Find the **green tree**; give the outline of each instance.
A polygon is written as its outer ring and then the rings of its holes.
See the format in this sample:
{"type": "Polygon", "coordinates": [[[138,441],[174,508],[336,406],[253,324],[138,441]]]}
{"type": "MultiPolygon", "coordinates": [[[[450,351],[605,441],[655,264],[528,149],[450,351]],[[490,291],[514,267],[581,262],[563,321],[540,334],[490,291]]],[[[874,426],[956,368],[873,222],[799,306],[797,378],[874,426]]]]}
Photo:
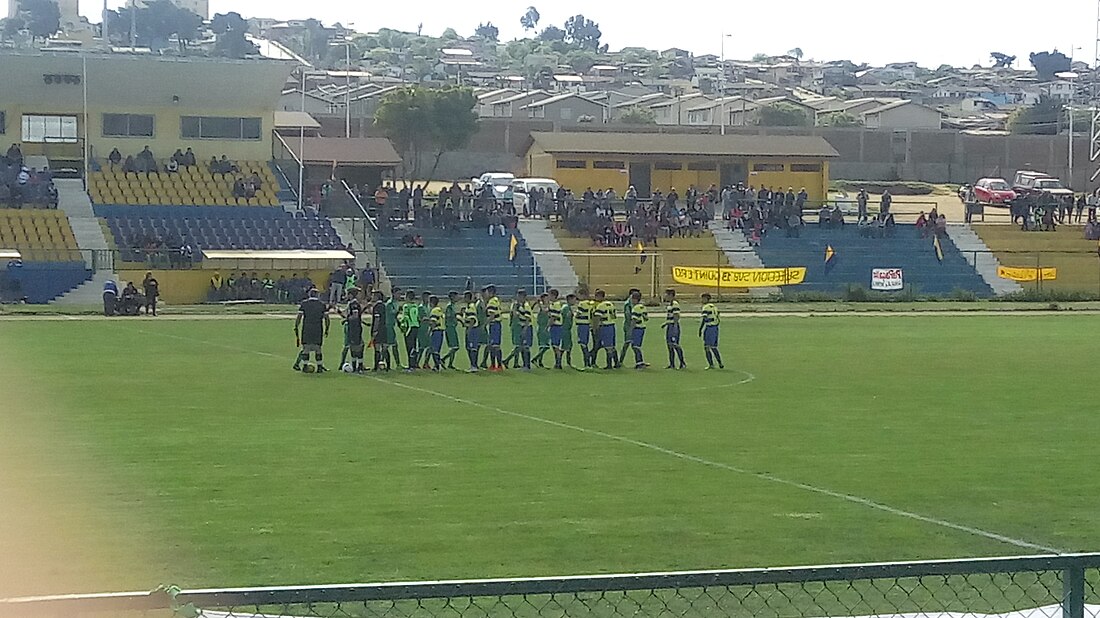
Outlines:
{"type": "Polygon", "coordinates": [[[634,106],[625,111],[620,117],[619,122],[627,124],[652,125],[656,124],[656,116],[652,109],[634,106]]]}
{"type": "Polygon", "coordinates": [[[461,40],[462,37],[452,28],[448,28],[443,31],[440,37],[441,40],[446,41],[452,41],[461,40]]]}
{"type": "Polygon", "coordinates": [[[530,31],[535,30],[541,17],[539,11],[533,6],[529,6],[524,14],[520,19],[520,22],[525,31],[530,31]]]}
{"type": "Polygon", "coordinates": [[[758,111],[757,125],[772,127],[802,127],[811,126],[809,118],[805,111],[789,103],[781,101],[761,107],[758,111]]]}
{"type": "Polygon", "coordinates": [[[475,31],[475,36],[479,37],[486,40],[496,42],[499,38],[499,29],[490,22],[479,25],[475,31]]]}
{"type": "Polygon", "coordinates": [[[752,61],[758,63],[763,63],[769,60],[770,57],[766,54],[762,53],[757,53],[752,57],[752,61]]]}
{"type": "Polygon", "coordinates": [[[590,19],[585,18],[581,13],[568,19],[564,24],[565,42],[577,47],[594,51],[599,50],[602,33],[598,25],[590,19]]]}
{"type": "Polygon", "coordinates": [[[217,55],[233,58],[241,58],[258,54],[259,50],[257,46],[247,39],[245,35],[248,28],[248,22],[241,17],[239,13],[231,12],[224,14],[216,14],[211,22],[211,30],[216,34],[215,51],[217,55]]]}
{"type": "Polygon", "coordinates": [[[11,40],[15,38],[21,30],[26,29],[26,22],[23,16],[17,15],[10,18],[0,20],[0,39],[5,40],[11,40]]]}
{"type": "Polygon", "coordinates": [[[1037,72],[1038,76],[1041,81],[1050,81],[1054,79],[1057,73],[1071,70],[1071,61],[1066,55],[1058,51],[1050,52],[1044,52],[1031,53],[1029,57],[1030,62],[1037,72]]]}
{"type": "Polygon", "coordinates": [[[57,2],[50,0],[19,0],[19,15],[23,17],[26,27],[33,39],[47,39],[57,33],[60,29],[60,11],[57,2]]]}
{"type": "Polygon", "coordinates": [[[1052,98],[1044,96],[1035,105],[1019,108],[1009,116],[1007,123],[1007,128],[1011,133],[1026,135],[1055,135],[1059,132],[1060,122],[1063,115],[1062,106],[1052,98]]]}
{"type": "MultiPolygon", "coordinates": [[[[136,28],[139,42],[153,49],[162,49],[174,35],[181,52],[186,50],[189,43],[197,39],[203,22],[202,18],[189,10],[180,7],[170,0],[154,0],[143,7],[137,8],[136,19],[136,28]]],[[[129,20],[129,12],[135,8],[131,7],[125,11],[129,20]]],[[[129,32],[129,25],[124,30],[129,32]]]]}
{"type": "Polygon", "coordinates": [[[831,127],[842,128],[863,126],[861,119],[850,113],[846,112],[836,112],[822,115],[818,123],[821,127],[831,127]]]}
{"type": "Polygon", "coordinates": [[[799,47],[795,47],[787,52],[787,54],[795,58],[800,61],[804,56],[803,50],[799,47]]]}
{"type": "Polygon", "coordinates": [[[568,65],[577,73],[587,73],[596,63],[596,57],[594,53],[586,49],[581,50],[575,50],[568,53],[565,60],[568,65]]]}
{"type": "Polygon", "coordinates": [[[551,42],[559,41],[560,42],[564,42],[566,37],[566,32],[562,29],[552,25],[546,28],[539,34],[538,39],[542,41],[551,42]]]}
{"type": "Polygon", "coordinates": [[[476,97],[471,89],[458,87],[435,89],[412,86],[392,91],[384,97],[375,115],[375,123],[389,138],[402,156],[402,176],[406,178],[421,179],[420,168],[422,156],[429,154],[434,155],[434,162],[426,180],[431,181],[443,155],[466,146],[477,130],[476,97]]]}

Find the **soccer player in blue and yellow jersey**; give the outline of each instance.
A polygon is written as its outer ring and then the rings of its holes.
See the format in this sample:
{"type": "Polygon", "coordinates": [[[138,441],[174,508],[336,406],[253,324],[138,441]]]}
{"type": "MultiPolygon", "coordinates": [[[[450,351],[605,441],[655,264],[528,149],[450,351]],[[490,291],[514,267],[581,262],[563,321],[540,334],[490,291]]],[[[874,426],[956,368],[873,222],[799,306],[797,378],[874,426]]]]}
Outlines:
{"type": "Polygon", "coordinates": [[[560,299],[560,292],[556,289],[551,289],[548,296],[549,301],[547,314],[548,318],[548,328],[550,344],[554,352],[555,360],[555,369],[562,369],[564,322],[564,315],[567,306],[566,302],[560,299]]]}
{"type": "Polygon", "coordinates": [[[544,293],[539,296],[537,307],[535,334],[538,345],[538,352],[532,362],[541,368],[546,368],[543,359],[545,355],[551,348],[549,329],[549,295],[544,293]]]}
{"type": "MultiPolygon", "coordinates": [[[[634,290],[631,295],[630,299],[631,303],[631,319],[632,327],[630,343],[635,356],[635,369],[643,369],[649,366],[644,360],[643,353],[643,345],[648,319],[648,309],[641,300],[641,294],[639,290],[634,290]]],[[[621,365],[622,359],[619,359],[621,365]]]]}
{"type": "Polygon", "coordinates": [[[720,370],[725,368],[718,348],[719,344],[719,335],[720,317],[717,307],[713,304],[711,295],[704,293],[702,297],[703,305],[699,333],[702,338],[708,364],[708,369],[713,369],[716,360],[720,370]]]}
{"type": "Polygon", "coordinates": [[[531,368],[531,349],[533,341],[533,314],[531,306],[528,301],[527,293],[523,288],[517,291],[516,305],[519,307],[514,308],[514,315],[518,318],[520,326],[520,358],[522,362],[523,369],[528,372],[531,368]]]}
{"type": "Polygon", "coordinates": [[[620,367],[631,347],[634,326],[633,321],[632,309],[635,304],[633,300],[635,293],[638,293],[640,299],[640,290],[636,288],[631,288],[628,292],[626,299],[623,306],[623,332],[624,342],[618,357],[620,367]]]}
{"type": "Polygon", "coordinates": [[[596,342],[593,347],[592,358],[593,366],[596,362],[597,354],[599,349],[603,349],[607,354],[605,369],[611,369],[618,366],[616,336],[616,312],[614,303],[607,299],[604,290],[596,290],[595,295],[596,304],[592,314],[592,328],[597,334],[595,338],[596,342]]]}
{"type": "Polygon", "coordinates": [[[435,296],[428,297],[430,331],[429,338],[430,352],[429,354],[432,365],[431,369],[436,372],[440,371],[443,366],[441,352],[444,341],[445,327],[445,311],[439,305],[439,299],[435,296]]]}
{"type": "Polygon", "coordinates": [[[579,301],[574,312],[574,317],[576,325],[577,339],[583,358],[583,368],[593,367],[593,359],[597,343],[592,335],[591,326],[592,316],[596,303],[589,299],[587,291],[582,291],[579,296],[579,301]]]}
{"type": "Polygon", "coordinates": [[[484,290],[485,308],[488,324],[489,371],[502,371],[504,367],[501,347],[502,339],[502,307],[501,300],[497,297],[495,286],[489,285],[484,290]]]}
{"type": "Polygon", "coordinates": [[[448,305],[444,308],[445,320],[445,340],[448,350],[447,355],[442,359],[449,369],[455,369],[454,364],[454,360],[460,347],[457,327],[458,325],[458,293],[454,291],[448,292],[448,305]]]}
{"type": "Polygon", "coordinates": [[[465,340],[467,353],[470,364],[468,372],[478,372],[478,358],[481,345],[481,336],[483,329],[482,319],[483,314],[479,301],[475,300],[472,291],[465,291],[464,296],[464,305],[462,313],[462,319],[466,336],[465,340]]]}
{"type": "Polygon", "coordinates": [[[666,343],[668,350],[668,365],[665,369],[675,369],[679,360],[679,369],[686,369],[683,351],[681,345],[681,327],[680,322],[681,312],[679,303],[676,299],[676,291],[670,288],[665,291],[665,320],[664,324],[666,343]]]}

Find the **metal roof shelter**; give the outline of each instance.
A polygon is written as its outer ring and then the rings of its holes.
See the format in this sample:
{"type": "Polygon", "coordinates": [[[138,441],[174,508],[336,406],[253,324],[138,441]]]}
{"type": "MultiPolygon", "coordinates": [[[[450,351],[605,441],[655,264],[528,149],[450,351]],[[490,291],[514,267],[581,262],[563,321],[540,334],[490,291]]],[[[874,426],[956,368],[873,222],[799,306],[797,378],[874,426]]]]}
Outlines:
{"type": "Polygon", "coordinates": [[[796,157],[829,158],[839,157],[839,153],[823,138],[815,136],[785,136],[654,134],[599,132],[548,133],[544,132],[533,132],[528,147],[535,145],[550,154],[623,154],[688,156],[701,155],[756,157],[796,157]]]}

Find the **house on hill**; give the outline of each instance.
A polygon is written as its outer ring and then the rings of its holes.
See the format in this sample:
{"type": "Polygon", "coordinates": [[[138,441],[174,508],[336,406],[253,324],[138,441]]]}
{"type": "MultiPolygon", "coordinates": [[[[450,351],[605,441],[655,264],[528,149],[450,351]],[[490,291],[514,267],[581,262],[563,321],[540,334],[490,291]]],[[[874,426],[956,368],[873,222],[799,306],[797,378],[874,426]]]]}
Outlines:
{"type": "Polygon", "coordinates": [[[900,100],[861,113],[865,127],[873,129],[942,129],[943,113],[933,108],[907,100],[900,100]]]}

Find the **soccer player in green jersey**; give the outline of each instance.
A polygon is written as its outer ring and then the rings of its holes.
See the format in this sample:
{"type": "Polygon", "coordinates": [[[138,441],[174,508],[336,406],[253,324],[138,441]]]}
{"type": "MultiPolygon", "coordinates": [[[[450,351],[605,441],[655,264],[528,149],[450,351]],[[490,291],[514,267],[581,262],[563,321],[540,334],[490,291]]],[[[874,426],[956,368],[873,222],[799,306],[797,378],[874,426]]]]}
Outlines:
{"type": "MultiPolygon", "coordinates": [[[[578,297],[574,294],[569,294],[566,298],[566,302],[561,312],[562,333],[560,350],[565,359],[567,364],[572,368],[571,355],[573,344],[574,316],[575,308],[578,302],[578,297]]],[[[560,368],[561,362],[560,356],[557,360],[558,368],[560,368]]]]}
{"type": "Polygon", "coordinates": [[[406,293],[405,302],[402,306],[402,310],[400,318],[404,330],[406,351],[408,362],[407,371],[411,372],[418,368],[420,355],[418,345],[421,322],[420,306],[417,300],[415,292],[411,290],[406,293]]]}
{"type": "Polygon", "coordinates": [[[567,305],[565,301],[561,300],[560,293],[557,289],[551,289],[549,293],[548,312],[547,310],[548,321],[549,341],[554,351],[555,359],[555,369],[562,369],[564,325],[564,315],[567,305]]]}
{"type": "Polygon", "coordinates": [[[520,357],[522,361],[523,370],[528,371],[531,369],[531,349],[533,342],[533,314],[532,307],[529,303],[526,290],[521,289],[517,291],[517,301],[518,307],[515,311],[520,323],[520,357]]]}
{"type": "Polygon", "coordinates": [[[474,297],[472,291],[465,291],[464,296],[464,305],[462,313],[462,319],[466,332],[466,348],[470,365],[468,372],[474,373],[478,371],[478,357],[481,345],[482,324],[483,314],[480,304],[474,297]]]}
{"type": "Polygon", "coordinates": [[[421,299],[419,310],[422,323],[422,328],[418,331],[417,348],[419,356],[417,360],[422,369],[430,369],[429,356],[432,329],[431,331],[429,321],[431,308],[429,302],[432,295],[430,292],[426,291],[421,294],[421,299]]]}
{"type": "Polygon", "coordinates": [[[458,333],[458,310],[457,306],[458,298],[458,292],[452,291],[448,293],[448,303],[444,310],[445,340],[448,351],[442,360],[449,369],[455,369],[454,364],[454,360],[460,347],[458,333]]]}
{"type": "Polygon", "coordinates": [[[681,344],[681,327],[680,322],[681,312],[679,303],[676,299],[676,291],[670,288],[665,291],[666,315],[664,324],[666,344],[668,351],[668,365],[665,369],[676,369],[677,359],[681,370],[686,368],[683,351],[681,344]]]}
{"type": "Polygon", "coordinates": [[[492,351],[489,344],[490,321],[487,303],[488,293],[483,290],[482,296],[478,301],[477,305],[478,313],[478,322],[480,329],[480,339],[481,345],[484,349],[482,356],[480,365],[481,369],[487,369],[489,360],[492,355],[492,351]]]}
{"type": "Polygon", "coordinates": [[[725,368],[719,350],[719,334],[720,318],[718,309],[711,301],[711,295],[704,293],[702,297],[703,303],[699,334],[703,340],[708,365],[708,369],[714,369],[715,360],[721,370],[725,368]]]}
{"type": "MultiPolygon", "coordinates": [[[[521,303],[520,298],[522,294],[525,298],[526,292],[521,289],[517,291],[517,298],[512,302],[509,314],[509,322],[510,340],[512,347],[511,352],[503,359],[503,367],[507,368],[510,366],[514,369],[519,369],[521,361],[522,337],[522,324],[519,315],[521,303]]],[[[527,304],[524,299],[523,304],[527,304]]]]}
{"type": "Polygon", "coordinates": [[[633,320],[632,309],[635,303],[633,299],[636,292],[640,296],[640,290],[636,288],[631,288],[628,292],[626,299],[623,306],[623,332],[624,342],[618,356],[619,368],[626,357],[627,352],[631,349],[631,345],[634,327],[633,320]]]}
{"type": "Polygon", "coordinates": [[[538,352],[534,359],[533,363],[542,368],[546,368],[543,360],[544,356],[551,348],[551,343],[549,327],[550,321],[549,293],[542,293],[539,298],[537,307],[536,324],[536,337],[538,345],[538,352]]]}
{"type": "Polygon", "coordinates": [[[432,365],[431,370],[435,372],[441,371],[443,365],[441,352],[444,341],[445,331],[445,312],[439,305],[439,299],[435,296],[429,296],[428,302],[429,308],[429,321],[430,329],[429,342],[430,350],[428,354],[432,365]]]}
{"type": "Polygon", "coordinates": [[[392,358],[392,366],[387,362],[386,366],[396,369],[400,368],[399,348],[397,335],[400,310],[400,288],[394,287],[390,297],[385,302],[385,326],[386,334],[385,343],[386,349],[392,358]]]}

